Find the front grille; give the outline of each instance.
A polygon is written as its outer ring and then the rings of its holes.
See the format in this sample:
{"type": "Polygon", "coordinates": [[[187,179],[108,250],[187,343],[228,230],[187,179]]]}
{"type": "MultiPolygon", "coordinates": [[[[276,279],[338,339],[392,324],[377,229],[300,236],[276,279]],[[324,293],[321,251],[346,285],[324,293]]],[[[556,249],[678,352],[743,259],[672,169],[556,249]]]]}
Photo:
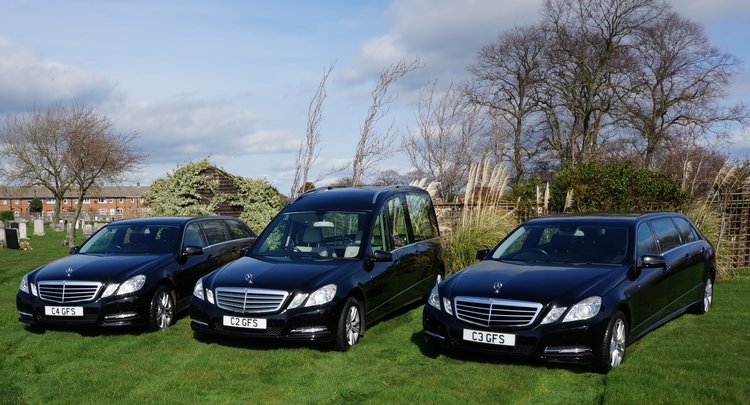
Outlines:
{"type": "Polygon", "coordinates": [[[278,311],[283,304],[289,293],[285,291],[264,289],[242,288],[225,288],[221,287],[215,289],[216,295],[216,305],[220,308],[233,312],[242,313],[268,313],[278,311]]]}
{"type": "Polygon", "coordinates": [[[466,297],[455,297],[455,311],[458,319],[472,324],[480,325],[486,327],[522,327],[531,325],[535,320],[543,305],[539,303],[520,301],[488,298],[466,297]]]}
{"type": "Polygon", "coordinates": [[[95,299],[102,285],[100,282],[80,281],[72,281],[63,280],[59,281],[38,281],[39,295],[42,300],[57,303],[80,303],[92,301],[95,299]]]}

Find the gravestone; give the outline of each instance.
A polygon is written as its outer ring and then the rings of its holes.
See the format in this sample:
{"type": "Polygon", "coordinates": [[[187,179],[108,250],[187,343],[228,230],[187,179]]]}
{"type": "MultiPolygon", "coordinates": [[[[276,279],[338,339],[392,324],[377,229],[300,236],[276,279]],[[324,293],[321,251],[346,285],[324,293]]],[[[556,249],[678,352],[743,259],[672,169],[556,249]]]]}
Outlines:
{"type": "Polygon", "coordinates": [[[6,228],[4,233],[6,242],[6,247],[10,249],[16,249],[16,250],[20,249],[18,234],[18,229],[14,228],[6,228]]]}
{"type": "Polygon", "coordinates": [[[45,235],[44,224],[44,220],[40,219],[36,219],[35,221],[34,219],[34,233],[32,233],[36,236],[43,236],[45,235]]]}
{"type": "Polygon", "coordinates": [[[83,235],[87,237],[93,234],[93,226],[90,224],[85,224],[83,230],[83,235]]]}
{"type": "Polygon", "coordinates": [[[0,222],[0,245],[4,245],[5,241],[5,225],[1,220],[0,222]]]}
{"type": "Polygon", "coordinates": [[[26,222],[20,222],[18,225],[18,238],[21,239],[28,239],[27,229],[27,225],[26,222]]]}

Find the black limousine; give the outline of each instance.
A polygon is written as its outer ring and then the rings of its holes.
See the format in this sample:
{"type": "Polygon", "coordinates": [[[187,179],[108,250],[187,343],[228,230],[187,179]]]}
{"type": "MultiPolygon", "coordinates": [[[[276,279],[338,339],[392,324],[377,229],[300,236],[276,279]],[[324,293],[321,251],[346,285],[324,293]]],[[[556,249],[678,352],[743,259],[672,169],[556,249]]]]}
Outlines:
{"type": "Polygon", "coordinates": [[[167,328],[174,323],[178,311],[186,308],[195,282],[200,277],[240,256],[242,249],[250,247],[257,235],[239,219],[230,217],[205,216],[201,217],[171,217],[130,219],[110,223],[99,230],[80,246],[71,249],[71,255],[44,265],[30,272],[22,278],[16,300],[20,321],[34,325],[52,324],[117,326],[142,325],[154,330],[167,328]]]}
{"type": "Polygon", "coordinates": [[[685,216],[673,213],[654,213],[645,215],[581,216],[562,216],[538,218],[523,223],[502,240],[493,250],[482,249],[476,254],[481,260],[435,285],[423,312],[423,324],[426,342],[435,347],[451,347],[500,355],[533,358],[556,362],[590,363],[596,370],[606,373],[623,362],[627,345],[664,323],[688,310],[700,314],[707,312],[712,304],[715,273],[715,255],[712,246],[685,216]]]}

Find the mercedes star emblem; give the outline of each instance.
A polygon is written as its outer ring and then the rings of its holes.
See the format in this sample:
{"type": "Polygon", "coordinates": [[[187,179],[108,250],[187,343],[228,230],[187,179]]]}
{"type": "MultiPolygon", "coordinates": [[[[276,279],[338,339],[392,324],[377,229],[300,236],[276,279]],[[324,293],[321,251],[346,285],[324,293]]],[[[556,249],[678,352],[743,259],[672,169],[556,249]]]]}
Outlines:
{"type": "Polygon", "coordinates": [[[71,277],[71,275],[73,271],[73,269],[69,267],[69,268],[66,269],[66,271],[67,277],[71,277]]]}
{"type": "Polygon", "coordinates": [[[494,290],[495,293],[498,294],[500,293],[500,289],[504,286],[503,285],[502,283],[498,281],[499,282],[495,282],[493,286],[494,290]]]}
{"type": "Polygon", "coordinates": [[[247,284],[253,284],[253,275],[249,273],[248,272],[245,276],[245,280],[249,283],[247,284]]]}

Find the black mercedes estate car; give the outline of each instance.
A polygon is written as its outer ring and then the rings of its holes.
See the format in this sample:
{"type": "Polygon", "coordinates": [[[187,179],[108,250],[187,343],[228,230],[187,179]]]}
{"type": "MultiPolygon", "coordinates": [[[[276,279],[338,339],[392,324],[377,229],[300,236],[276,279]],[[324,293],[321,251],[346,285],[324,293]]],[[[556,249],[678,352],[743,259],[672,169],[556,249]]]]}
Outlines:
{"type": "Polygon", "coordinates": [[[23,277],[17,295],[17,306],[20,321],[31,324],[101,325],[106,326],[143,325],[153,329],[164,329],[174,322],[177,311],[186,308],[195,283],[198,278],[228,262],[241,256],[241,250],[253,244],[256,234],[237,218],[208,216],[199,218],[177,217],[131,219],[111,223],[101,228],[80,246],[71,249],[71,255],[42,266],[23,277]]]}
{"type": "Polygon", "coordinates": [[[605,374],[624,360],[626,345],[687,310],[700,314],[707,312],[712,305],[715,260],[713,247],[686,217],[673,213],[654,213],[637,216],[567,216],[539,218],[525,222],[509,234],[493,249],[480,250],[477,254],[479,261],[434,286],[423,313],[423,327],[427,342],[438,347],[452,347],[501,355],[528,357],[549,361],[588,363],[605,374]]]}
{"type": "Polygon", "coordinates": [[[347,351],[364,334],[366,325],[402,307],[426,299],[438,276],[445,273],[436,218],[429,193],[419,188],[404,185],[378,188],[363,187],[314,189],[305,193],[288,204],[263,231],[247,255],[202,278],[196,283],[190,307],[191,325],[196,335],[217,334],[259,339],[317,340],[332,341],[338,350],[347,351]]]}

